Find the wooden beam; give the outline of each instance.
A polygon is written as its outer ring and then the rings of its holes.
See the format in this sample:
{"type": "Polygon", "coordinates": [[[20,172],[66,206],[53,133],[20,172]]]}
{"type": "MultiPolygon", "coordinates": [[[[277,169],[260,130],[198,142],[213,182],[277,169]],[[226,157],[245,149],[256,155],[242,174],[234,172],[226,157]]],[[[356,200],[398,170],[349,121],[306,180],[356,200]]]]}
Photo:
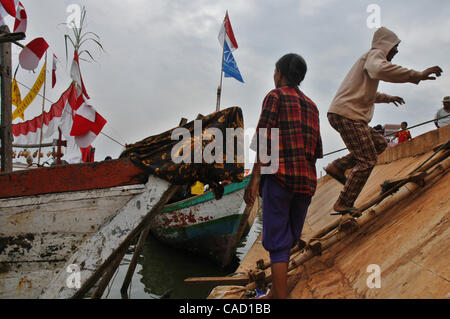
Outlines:
{"type": "Polygon", "coordinates": [[[184,282],[187,285],[208,286],[229,285],[246,285],[250,282],[248,276],[243,276],[241,277],[194,277],[185,279],[184,282]]]}
{"type": "Polygon", "coordinates": [[[145,216],[141,221],[127,236],[124,240],[95,271],[83,284],[76,292],[72,297],[72,299],[79,299],[84,297],[84,296],[95,284],[118,258],[120,258],[127,251],[128,247],[132,244],[135,239],[145,228],[151,220],[155,215],[156,213],[160,211],[168,200],[168,199],[172,197],[176,188],[174,187],[169,187],[163,194],[158,202],[153,207],[145,216]]]}
{"type": "Polygon", "coordinates": [[[0,198],[14,197],[35,195],[51,193],[97,189],[146,183],[143,179],[149,174],[144,170],[134,165],[128,157],[114,160],[48,167],[32,170],[17,171],[7,174],[0,174],[0,198]]]}
{"type": "MultiPolygon", "coordinates": [[[[138,242],[135,247],[135,251],[134,252],[127,271],[123,284],[121,288],[121,295],[127,298],[129,297],[127,293],[128,288],[133,276],[139,258],[141,254],[150,231],[151,223],[150,222],[140,234],[138,242]]],[[[179,185],[171,185],[168,190],[170,194],[174,194],[180,190],[181,186],[179,185]]],[[[185,117],[180,120],[179,127],[184,126],[188,121],[185,117]]],[[[172,198],[168,196],[164,205],[172,198]]],[[[155,215],[159,213],[159,212],[155,212],[155,215]]],[[[161,205],[161,210],[163,207],[161,205]]]]}
{"type": "MultiPolygon", "coordinates": [[[[6,33],[0,34],[0,43],[14,42],[15,43],[16,41],[23,40],[25,37],[25,33],[21,32],[17,32],[15,33],[6,33]]],[[[18,45],[22,47],[23,48],[24,46],[20,44],[16,43],[18,45]]]]}
{"type": "Polygon", "coordinates": [[[50,143],[36,144],[13,144],[12,147],[15,148],[31,148],[48,147],[57,146],[57,140],[54,140],[54,141],[50,143]]]}
{"type": "MultiPolygon", "coordinates": [[[[0,129],[1,137],[0,135],[1,143],[1,172],[11,172],[12,170],[12,126],[12,116],[11,87],[12,83],[11,80],[12,76],[11,71],[11,42],[6,42],[4,43],[0,43],[0,66],[1,72],[0,76],[1,86],[0,92],[1,98],[1,118],[0,123],[1,131],[0,129]]],[[[6,25],[1,27],[0,28],[0,32],[9,33],[9,29],[6,25]]]]}

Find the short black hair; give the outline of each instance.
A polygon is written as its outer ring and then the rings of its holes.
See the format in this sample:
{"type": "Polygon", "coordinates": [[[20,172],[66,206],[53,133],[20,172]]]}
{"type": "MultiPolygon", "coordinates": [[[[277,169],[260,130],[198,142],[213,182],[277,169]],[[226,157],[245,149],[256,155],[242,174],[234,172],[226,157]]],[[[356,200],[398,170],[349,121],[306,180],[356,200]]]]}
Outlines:
{"type": "Polygon", "coordinates": [[[407,127],[408,127],[408,123],[405,121],[400,124],[405,124],[406,126],[407,127]]]}
{"type": "Polygon", "coordinates": [[[290,53],[281,57],[276,63],[276,69],[285,77],[288,82],[288,86],[298,86],[304,80],[307,70],[307,66],[305,60],[299,55],[294,53],[290,53]]]}

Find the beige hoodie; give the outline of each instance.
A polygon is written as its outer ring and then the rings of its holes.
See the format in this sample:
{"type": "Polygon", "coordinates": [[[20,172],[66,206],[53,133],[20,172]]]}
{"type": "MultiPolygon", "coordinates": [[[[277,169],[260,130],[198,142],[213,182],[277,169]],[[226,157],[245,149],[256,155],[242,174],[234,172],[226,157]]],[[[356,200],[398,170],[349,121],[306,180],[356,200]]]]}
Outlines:
{"type": "Polygon", "coordinates": [[[418,84],[422,73],[393,64],[386,59],[388,52],[395,46],[401,42],[394,33],[386,28],[380,27],[374,34],[371,50],[362,56],[353,66],[346,76],[330,106],[328,112],[335,113],[350,119],[367,123],[371,121],[374,111],[374,103],[387,103],[392,102],[392,96],[377,92],[378,85],[380,80],[388,82],[399,83],[404,83],[408,82],[418,84]]]}

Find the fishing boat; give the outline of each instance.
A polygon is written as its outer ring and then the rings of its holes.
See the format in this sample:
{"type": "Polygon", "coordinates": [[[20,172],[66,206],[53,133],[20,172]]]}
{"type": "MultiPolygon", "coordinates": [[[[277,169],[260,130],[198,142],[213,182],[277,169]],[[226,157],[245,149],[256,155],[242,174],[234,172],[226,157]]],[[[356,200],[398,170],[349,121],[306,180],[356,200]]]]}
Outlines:
{"type": "Polygon", "coordinates": [[[78,256],[78,266],[84,263],[88,267],[90,257],[94,265],[102,259],[101,255],[110,253],[117,241],[104,240],[110,236],[119,241],[134,224],[138,223],[146,211],[138,209],[138,203],[145,207],[145,197],[154,200],[168,187],[168,183],[162,179],[150,178],[152,182],[143,183],[140,176],[142,171],[126,159],[94,163],[78,164],[18,171],[0,175],[0,298],[38,298],[59,272],[66,280],[68,261],[73,257],[78,256]],[[90,256],[83,256],[82,250],[98,250],[90,256]],[[103,241],[95,243],[91,240],[101,235],[103,241]]]}
{"type": "MultiPolygon", "coordinates": [[[[99,162],[42,167],[30,170],[23,170],[0,174],[0,298],[72,298],[79,287],[76,278],[82,283],[93,275],[116,251],[145,221],[151,225],[153,221],[147,218],[149,213],[162,202],[171,187],[171,182],[154,174],[133,162],[132,157],[125,156],[118,159],[99,162]],[[75,280],[72,285],[67,283],[70,278],[75,280]]],[[[219,252],[216,246],[198,246],[202,254],[214,256],[219,255],[218,261],[225,264],[252,217],[249,217],[252,210],[243,205],[242,196],[247,180],[225,186],[224,196],[218,201],[211,192],[163,207],[163,216],[179,216],[184,208],[198,212],[197,223],[198,229],[202,228],[201,219],[208,225],[202,235],[204,241],[216,242],[223,251],[219,252]],[[223,226],[216,228],[210,226],[215,224],[223,226]]],[[[213,115],[220,118],[229,111],[224,110],[213,115]]],[[[175,229],[173,223],[167,223],[167,229],[175,229]]],[[[159,223],[159,233],[170,233],[163,231],[159,223]]],[[[214,168],[207,173],[214,174],[214,168]]],[[[154,219],[155,226],[160,219],[154,219]]],[[[155,136],[160,143],[160,136],[155,136]]],[[[169,163],[169,171],[173,165],[169,163]]]]}
{"type": "Polygon", "coordinates": [[[245,231],[252,226],[254,220],[258,213],[258,203],[248,208],[243,200],[244,190],[249,181],[250,177],[246,177],[243,182],[229,184],[224,187],[224,196],[219,200],[215,200],[212,191],[180,201],[165,206],[161,212],[157,214],[152,222],[150,230],[157,239],[172,246],[207,256],[217,261],[220,265],[225,266],[230,262],[233,250],[245,231]]]}

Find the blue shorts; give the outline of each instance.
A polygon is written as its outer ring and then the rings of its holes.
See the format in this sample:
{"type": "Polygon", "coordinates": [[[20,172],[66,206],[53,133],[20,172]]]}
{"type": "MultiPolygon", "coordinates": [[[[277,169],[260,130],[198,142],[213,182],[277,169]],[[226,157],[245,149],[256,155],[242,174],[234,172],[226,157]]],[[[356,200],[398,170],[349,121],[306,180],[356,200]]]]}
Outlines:
{"type": "Polygon", "coordinates": [[[298,194],[287,190],[279,184],[269,175],[264,175],[261,180],[262,184],[263,233],[262,242],[263,246],[270,254],[271,263],[288,262],[290,256],[289,251],[298,241],[301,235],[308,208],[311,202],[311,196],[304,194],[298,194]]]}

